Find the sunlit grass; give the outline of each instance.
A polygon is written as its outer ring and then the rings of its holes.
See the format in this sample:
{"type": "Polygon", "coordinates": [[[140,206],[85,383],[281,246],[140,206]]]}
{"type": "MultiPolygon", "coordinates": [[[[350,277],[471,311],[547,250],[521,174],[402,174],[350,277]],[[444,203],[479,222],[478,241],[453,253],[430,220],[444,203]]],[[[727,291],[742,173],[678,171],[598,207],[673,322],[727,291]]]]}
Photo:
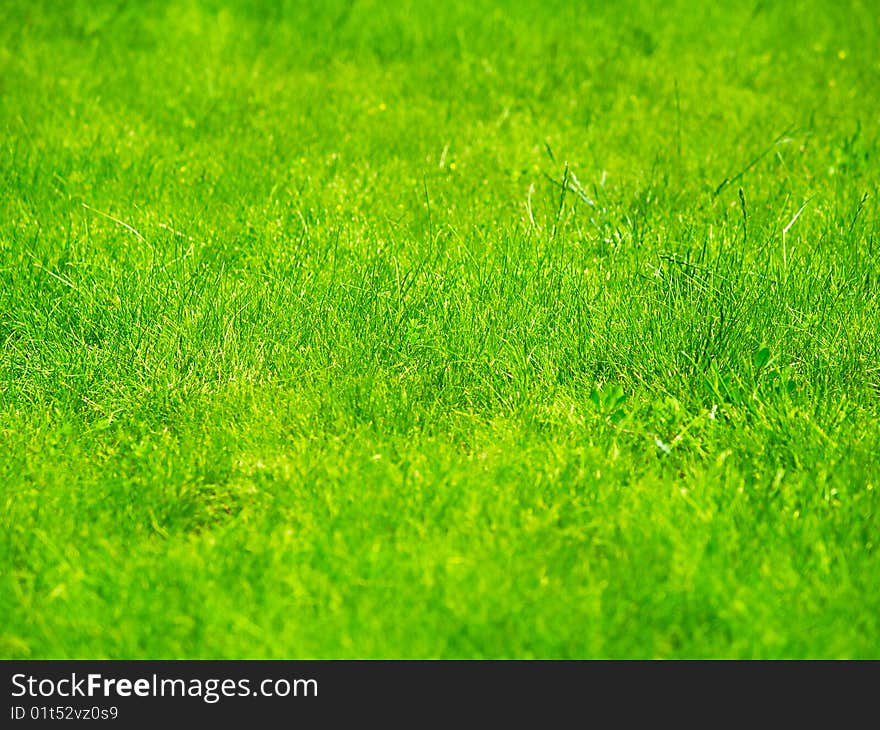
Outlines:
{"type": "Polygon", "coordinates": [[[870,3],[621,3],[147,2],[13,2],[0,8],[0,657],[192,657],[877,657],[880,653],[880,337],[877,146],[880,129],[880,17],[870,3]]]}

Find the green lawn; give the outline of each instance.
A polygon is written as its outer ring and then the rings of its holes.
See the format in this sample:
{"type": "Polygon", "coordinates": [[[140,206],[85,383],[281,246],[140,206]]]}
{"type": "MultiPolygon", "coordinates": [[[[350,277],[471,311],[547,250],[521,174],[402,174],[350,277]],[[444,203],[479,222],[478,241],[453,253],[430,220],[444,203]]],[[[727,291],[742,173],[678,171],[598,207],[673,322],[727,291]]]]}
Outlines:
{"type": "Polygon", "coordinates": [[[623,2],[323,0],[319,2],[4,0],[0,7],[0,656],[8,658],[378,658],[880,657],[880,10],[874,1],[623,2]]]}

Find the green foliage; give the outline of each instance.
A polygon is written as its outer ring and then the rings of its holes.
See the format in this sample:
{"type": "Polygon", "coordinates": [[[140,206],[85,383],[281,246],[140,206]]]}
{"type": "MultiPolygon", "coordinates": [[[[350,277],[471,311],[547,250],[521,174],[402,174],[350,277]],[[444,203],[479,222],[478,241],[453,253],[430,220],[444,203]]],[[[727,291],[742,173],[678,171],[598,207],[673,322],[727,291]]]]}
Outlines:
{"type": "Polygon", "coordinates": [[[618,384],[613,386],[599,387],[593,389],[590,393],[590,400],[598,411],[612,423],[618,422],[624,417],[625,413],[623,409],[626,399],[622,389],[618,384]]]}
{"type": "Polygon", "coordinates": [[[868,2],[452,2],[160,0],[5,0],[0,15],[0,657],[879,657],[880,653],[880,522],[880,250],[877,243],[880,15],[868,2]]]}

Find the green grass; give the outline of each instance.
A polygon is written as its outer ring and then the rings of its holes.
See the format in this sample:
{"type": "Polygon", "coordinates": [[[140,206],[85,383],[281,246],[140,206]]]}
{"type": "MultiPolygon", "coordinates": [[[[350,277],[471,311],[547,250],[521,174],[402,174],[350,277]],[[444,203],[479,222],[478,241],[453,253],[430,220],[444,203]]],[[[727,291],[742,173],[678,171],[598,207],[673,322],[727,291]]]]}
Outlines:
{"type": "Polygon", "coordinates": [[[18,658],[237,658],[880,657],[880,161],[880,13],[874,2],[508,2],[142,2],[5,0],[0,15],[0,656],[18,658]]]}

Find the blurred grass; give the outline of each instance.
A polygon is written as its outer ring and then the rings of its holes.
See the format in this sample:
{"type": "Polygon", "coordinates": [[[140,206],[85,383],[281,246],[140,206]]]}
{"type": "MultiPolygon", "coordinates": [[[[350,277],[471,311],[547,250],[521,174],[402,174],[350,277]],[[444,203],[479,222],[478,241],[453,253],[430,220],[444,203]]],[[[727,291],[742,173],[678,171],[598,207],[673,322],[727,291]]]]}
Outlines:
{"type": "Polygon", "coordinates": [[[877,657],[880,571],[877,549],[880,470],[880,324],[877,228],[880,15],[871,3],[448,3],[12,2],[0,6],[0,651],[5,657],[877,657]]]}

